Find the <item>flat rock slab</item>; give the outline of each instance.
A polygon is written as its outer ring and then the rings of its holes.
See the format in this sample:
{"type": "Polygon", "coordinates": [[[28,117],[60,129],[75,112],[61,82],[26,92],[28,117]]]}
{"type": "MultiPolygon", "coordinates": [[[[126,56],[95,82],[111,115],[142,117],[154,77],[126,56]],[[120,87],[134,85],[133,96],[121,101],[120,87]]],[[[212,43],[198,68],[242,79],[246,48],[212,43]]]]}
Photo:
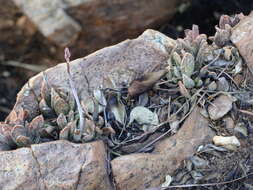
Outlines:
{"type": "Polygon", "coordinates": [[[35,190],[41,188],[41,181],[40,177],[39,166],[33,156],[31,149],[27,148],[23,148],[13,151],[6,151],[0,152],[0,189],[3,190],[15,190],[26,189],[35,190]]]}
{"type": "Polygon", "coordinates": [[[71,190],[92,190],[97,189],[106,190],[110,190],[111,186],[107,171],[107,161],[105,149],[103,142],[99,141],[83,144],[76,144],[61,140],[48,143],[33,145],[29,148],[23,148],[13,151],[6,151],[0,152],[0,157],[1,161],[0,168],[0,189],[7,190],[17,190],[24,189],[35,190],[39,189],[41,190],[45,189],[64,190],[62,189],[71,190]]]}
{"type": "Polygon", "coordinates": [[[253,20],[253,12],[248,16],[243,18],[232,30],[231,41],[234,43],[245,60],[252,74],[253,74],[253,31],[253,24],[252,26],[253,20]]]}
{"type": "Polygon", "coordinates": [[[154,152],[150,154],[146,153],[138,154],[133,154],[119,157],[115,159],[111,162],[113,174],[116,184],[116,188],[119,190],[144,190],[144,189],[158,186],[165,181],[165,176],[174,172],[180,165],[182,161],[191,156],[195,153],[197,147],[202,144],[206,142],[211,142],[214,135],[214,133],[208,126],[209,122],[199,113],[200,108],[195,108],[191,114],[188,117],[181,128],[178,133],[171,137],[166,138],[157,144],[156,144],[154,152]]]}

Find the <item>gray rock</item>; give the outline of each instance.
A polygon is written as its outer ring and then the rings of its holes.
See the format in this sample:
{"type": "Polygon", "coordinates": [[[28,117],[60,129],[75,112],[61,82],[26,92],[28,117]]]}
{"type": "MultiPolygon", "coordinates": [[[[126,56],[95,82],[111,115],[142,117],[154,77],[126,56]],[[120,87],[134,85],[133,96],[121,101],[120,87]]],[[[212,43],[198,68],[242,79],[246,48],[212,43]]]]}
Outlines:
{"type": "Polygon", "coordinates": [[[27,189],[31,190],[44,189],[43,182],[39,172],[40,170],[35,158],[33,156],[31,149],[27,148],[23,148],[13,151],[4,151],[0,152],[0,189],[3,190],[14,190],[27,189]]]}
{"type": "Polygon", "coordinates": [[[205,142],[211,142],[214,135],[214,133],[208,126],[209,122],[199,113],[200,109],[196,108],[188,117],[181,128],[179,130],[174,136],[166,138],[156,144],[154,152],[152,153],[133,154],[119,157],[115,159],[111,162],[113,174],[116,184],[116,188],[119,190],[125,190],[144,189],[158,186],[163,183],[166,175],[171,174],[178,168],[183,160],[193,155],[198,146],[205,142]]]}
{"type": "Polygon", "coordinates": [[[233,100],[229,97],[225,95],[222,95],[218,97],[212,102],[212,104],[208,106],[208,111],[209,115],[212,120],[217,120],[221,118],[229,112],[232,108],[232,106],[233,100]]]}

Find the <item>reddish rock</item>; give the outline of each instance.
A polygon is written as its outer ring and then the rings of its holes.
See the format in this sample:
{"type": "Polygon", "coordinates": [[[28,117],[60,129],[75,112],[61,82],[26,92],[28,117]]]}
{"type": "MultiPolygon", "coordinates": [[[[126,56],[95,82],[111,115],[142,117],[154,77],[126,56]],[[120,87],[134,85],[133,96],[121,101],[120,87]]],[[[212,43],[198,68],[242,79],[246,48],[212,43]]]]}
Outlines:
{"type": "Polygon", "coordinates": [[[189,116],[186,120],[181,128],[176,135],[167,138],[161,141],[156,145],[153,153],[149,154],[133,154],[119,157],[115,159],[111,162],[112,166],[113,175],[116,183],[116,188],[119,190],[133,190],[137,189],[140,190],[152,187],[158,186],[164,182],[166,175],[171,174],[178,168],[183,160],[190,156],[194,154],[198,146],[205,142],[210,142],[213,136],[214,136],[214,132],[208,127],[208,120],[203,117],[199,112],[199,108],[196,108],[189,116]]]}
{"type": "Polygon", "coordinates": [[[253,20],[253,12],[248,16],[243,18],[232,30],[231,40],[236,46],[239,50],[240,54],[242,55],[246,62],[252,74],[253,74],[253,31],[253,24],[252,26],[253,20]]]}
{"type": "Polygon", "coordinates": [[[185,121],[180,129],[177,134],[171,137],[161,141],[157,143],[155,148],[154,153],[166,153],[167,155],[174,156],[178,158],[178,160],[181,160],[185,159],[186,155],[189,154],[193,154],[198,146],[203,143],[210,142],[215,133],[209,127],[209,121],[204,117],[200,114],[200,108],[196,107],[192,112],[185,121]]]}
{"type": "Polygon", "coordinates": [[[19,190],[23,189],[36,190],[40,189],[41,190],[53,189],[58,190],[93,190],[97,189],[102,190],[108,190],[112,189],[107,171],[107,157],[104,145],[102,141],[98,141],[84,144],[76,144],[61,140],[48,143],[33,145],[29,148],[21,148],[14,151],[4,151],[0,152],[0,190],[19,190]]]}
{"type": "Polygon", "coordinates": [[[31,149],[27,148],[23,148],[13,151],[4,151],[0,152],[0,189],[3,190],[16,190],[27,189],[31,190],[44,189],[43,184],[40,177],[39,166],[33,156],[32,153],[31,149]]]}
{"type": "Polygon", "coordinates": [[[93,189],[110,190],[111,187],[107,173],[106,164],[106,155],[105,148],[103,142],[97,142],[82,144],[76,144],[61,140],[48,143],[33,145],[31,147],[36,158],[40,168],[41,178],[44,182],[46,189],[69,189],[77,190],[75,189],[95,190],[93,189]]]}

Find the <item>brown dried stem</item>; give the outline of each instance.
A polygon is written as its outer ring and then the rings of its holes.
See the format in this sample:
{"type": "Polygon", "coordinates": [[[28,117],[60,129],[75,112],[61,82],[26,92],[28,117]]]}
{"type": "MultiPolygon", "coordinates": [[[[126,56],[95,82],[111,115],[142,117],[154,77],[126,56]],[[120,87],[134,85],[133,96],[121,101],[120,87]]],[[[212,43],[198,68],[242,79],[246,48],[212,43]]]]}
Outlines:
{"type": "Polygon", "coordinates": [[[65,58],[67,65],[67,71],[69,79],[69,81],[72,93],[74,97],[75,101],[76,102],[79,115],[79,127],[81,134],[84,131],[85,125],[84,113],[79,99],[77,93],[73,80],[70,70],[70,56],[71,56],[70,52],[68,48],[65,48],[65,58]]]}

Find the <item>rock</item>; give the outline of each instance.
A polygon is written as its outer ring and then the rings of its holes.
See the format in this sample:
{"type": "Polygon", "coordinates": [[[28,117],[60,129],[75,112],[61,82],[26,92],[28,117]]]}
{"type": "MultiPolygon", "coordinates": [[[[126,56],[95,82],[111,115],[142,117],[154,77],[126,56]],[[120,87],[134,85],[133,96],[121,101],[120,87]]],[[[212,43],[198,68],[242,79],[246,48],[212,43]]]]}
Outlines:
{"type": "MultiPolygon", "coordinates": [[[[89,82],[89,86],[91,90],[95,89],[102,85],[104,80],[108,78],[114,81],[117,87],[130,83],[135,77],[149,71],[158,70],[165,65],[172,49],[175,45],[175,40],[172,39],[154,30],[146,30],[141,36],[133,40],[127,40],[114,46],[102,49],[84,58],[77,59],[71,62],[71,71],[80,99],[85,100],[88,96],[88,85],[85,78],[85,75],[89,82]]],[[[25,105],[25,109],[27,109],[31,118],[38,114],[38,105],[36,97],[40,97],[40,90],[43,79],[43,73],[50,85],[58,86],[64,89],[70,88],[69,86],[65,63],[51,68],[33,77],[29,81],[18,94],[16,104],[13,111],[7,119],[7,122],[10,122],[14,111],[25,105]]]]}
{"type": "Polygon", "coordinates": [[[43,189],[43,184],[40,177],[39,166],[33,156],[32,153],[31,149],[27,148],[23,148],[13,151],[4,151],[0,152],[0,189],[3,190],[12,190],[27,189],[32,190],[43,189]]]}
{"type": "Polygon", "coordinates": [[[193,154],[198,146],[203,143],[207,142],[211,142],[210,141],[214,135],[214,132],[208,127],[209,123],[208,119],[201,115],[200,111],[201,109],[197,107],[192,112],[185,121],[177,133],[177,134],[169,138],[167,138],[158,142],[155,147],[154,153],[160,153],[169,155],[170,154],[175,156],[180,160],[184,160],[183,156],[184,157],[188,157],[188,155],[193,154]]]}
{"type": "Polygon", "coordinates": [[[205,142],[210,142],[214,134],[208,126],[208,120],[203,117],[199,112],[200,108],[196,108],[190,115],[186,120],[183,125],[178,132],[178,133],[171,137],[165,139],[161,141],[156,145],[153,153],[147,153],[133,154],[119,157],[115,159],[111,162],[113,174],[115,181],[117,189],[121,190],[125,190],[144,189],[158,186],[164,182],[165,176],[172,173],[179,167],[181,162],[188,157],[192,156],[198,146],[205,142]]]}
{"type": "Polygon", "coordinates": [[[253,49],[253,43],[252,45],[253,37],[253,24],[252,26],[253,18],[253,12],[250,12],[252,13],[248,16],[243,18],[232,30],[231,41],[235,44],[243,58],[244,58],[252,74],[253,74],[253,53],[252,55],[253,49]]]}
{"type": "Polygon", "coordinates": [[[53,4],[51,0],[36,1],[30,0],[14,0],[15,4],[24,12],[37,27],[42,34],[48,39],[57,45],[61,47],[72,44],[78,51],[82,50],[82,55],[85,50],[87,54],[103,47],[117,43],[122,40],[129,38],[134,38],[147,28],[159,27],[163,22],[167,22],[172,16],[175,13],[177,5],[184,1],[180,0],[156,0],[158,1],[141,0],[133,2],[129,0],[114,1],[110,0],[105,1],[101,0],[64,0],[53,0],[53,4]],[[75,42],[78,37],[78,43],[75,42]]]}
{"type": "Polygon", "coordinates": [[[226,114],[232,109],[232,106],[233,100],[229,97],[225,95],[221,95],[212,102],[212,104],[208,106],[208,111],[209,115],[212,120],[217,120],[221,118],[226,114]]]}
{"type": "Polygon", "coordinates": [[[39,189],[43,190],[48,189],[63,189],[92,190],[97,189],[108,190],[112,189],[107,172],[106,154],[104,145],[102,141],[96,141],[92,143],[80,144],[76,144],[60,140],[31,146],[31,148],[23,148],[12,151],[4,151],[0,152],[0,190],[17,190],[24,189],[35,190],[39,189]]]}
{"type": "Polygon", "coordinates": [[[217,84],[218,88],[217,86],[217,91],[229,91],[229,84],[225,77],[222,77],[218,79],[217,84]]]}
{"type": "Polygon", "coordinates": [[[235,127],[235,125],[234,120],[230,117],[225,117],[224,116],[223,121],[225,124],[226,129],[231,133],[232,133],[235,127]]]}
{"type": "Polygon", "coordinates": [[[242,136],[247,137],[248,135],[248,131],[246,125],[242,122],[240,122],[236,124],[234,130],[236,136],[239,135],[241,135],[238,137],[242,136]]]}
{"type": "Polygon", "coordinates": [[[240,143],[238,139],[234,136],[225,137],[221,136],[214,136],[213,139],[214,144],[218,146],[222,146],[230,150],[236,150],[240,145],[240,143]]]}
{"type": "Polygon", "coordinates": [[[85,189],[89,190],[98,189],[102,189],[107,190],[111,189],[106,167],[106,155],[104,146],[102,142],[97,142],[82,144],[77,144],[71,143],[67,141],[53,141],[53,142],[35,145],[31,147],[35,156],[40,167],[41,178],[43,178],[46,189],[85,189]]]}

